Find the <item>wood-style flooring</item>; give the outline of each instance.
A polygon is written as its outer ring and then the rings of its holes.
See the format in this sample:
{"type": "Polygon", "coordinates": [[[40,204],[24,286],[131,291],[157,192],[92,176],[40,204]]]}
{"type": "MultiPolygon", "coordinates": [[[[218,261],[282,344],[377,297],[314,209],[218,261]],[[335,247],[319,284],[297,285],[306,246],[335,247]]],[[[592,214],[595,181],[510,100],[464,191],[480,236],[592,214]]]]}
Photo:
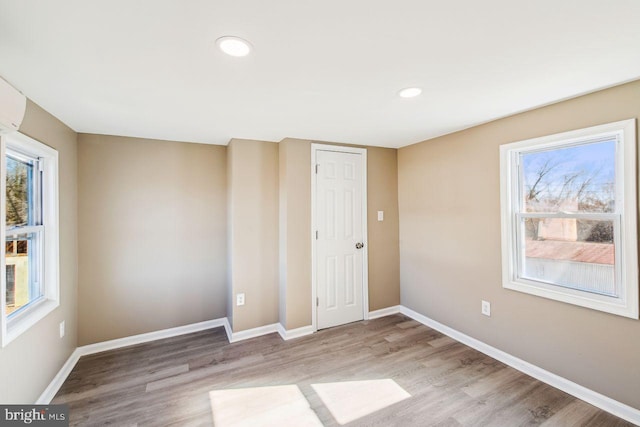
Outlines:
{"type": "Polygon", "coordinates": [[[283,341],[276,333],[232,344],[228,343],[224,330],[219,328],[82,357],[52,402],[70,404],[70,425],[87,426],[111,425],[119,426],[211,426],[213,422],[209,392],[215,390],[282,385],[297,385],[323,424],[333,426],[339,425],[310,384],[391,378],[411,397],[349,423],[348,426],[631,426],[627,422],[528,376],[400,314],[328,329],[299,339],[283,341]]]}

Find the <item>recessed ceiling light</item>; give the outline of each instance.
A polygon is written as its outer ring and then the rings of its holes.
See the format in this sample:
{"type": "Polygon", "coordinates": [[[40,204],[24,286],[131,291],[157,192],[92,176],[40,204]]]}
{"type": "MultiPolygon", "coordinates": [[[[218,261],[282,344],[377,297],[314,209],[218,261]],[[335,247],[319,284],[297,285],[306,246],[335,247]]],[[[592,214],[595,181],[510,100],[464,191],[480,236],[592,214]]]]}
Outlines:
{"type": "Polygon", "coordinates": [[[221,51],[231,56],[238,57],[243,57],[248,55],[251,51],[251,44],[247,41],[241,38],[234,36],[225,36],[217,39],[216,42],[221,51]]]}
{"type": "Polygon", "coordinates": [[[398,95],[403,98],[412,98],[418,96],[422,93],[422,89],[417,87],[408,87],[410,88],[405,88],[399,91],[398,95]]]}

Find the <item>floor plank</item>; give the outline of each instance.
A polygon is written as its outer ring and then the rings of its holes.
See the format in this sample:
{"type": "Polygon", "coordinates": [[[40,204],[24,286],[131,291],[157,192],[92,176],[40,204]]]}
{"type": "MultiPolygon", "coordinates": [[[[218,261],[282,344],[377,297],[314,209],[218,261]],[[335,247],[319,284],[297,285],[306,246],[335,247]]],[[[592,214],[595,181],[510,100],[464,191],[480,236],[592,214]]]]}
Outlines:
{"type": "Polygon", "coordinates": [[[324,330],[312,335],[285,342],[274,334],[232,344],[228,343],[223,329],[219,328],[82,357],[54,398],[53,403],[68,403],[70,408],[70,424],[74,426],[212,426],[213,420],[209,392],[214,390],[289,385],[297,386],[321,422],[328,427],[339,425],[311,385],[316,384],[355,381],[390,379],[412,396],[350,422],[348,426],[512,426],[531,425],[554,426],[632,426],[627,422],[534,379],[400,314],[324,330]]]}

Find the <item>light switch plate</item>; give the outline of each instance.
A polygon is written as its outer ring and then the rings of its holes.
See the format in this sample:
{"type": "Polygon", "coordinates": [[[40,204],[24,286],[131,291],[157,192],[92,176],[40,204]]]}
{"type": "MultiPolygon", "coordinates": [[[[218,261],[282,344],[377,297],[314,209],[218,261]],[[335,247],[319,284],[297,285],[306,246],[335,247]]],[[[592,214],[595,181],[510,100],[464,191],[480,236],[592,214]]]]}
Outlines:
{"type": "Polygon", "coordinates": [[[384,219],[384,211],[377,211],[377,217],[378,221],[383,221],[384,219]]]}

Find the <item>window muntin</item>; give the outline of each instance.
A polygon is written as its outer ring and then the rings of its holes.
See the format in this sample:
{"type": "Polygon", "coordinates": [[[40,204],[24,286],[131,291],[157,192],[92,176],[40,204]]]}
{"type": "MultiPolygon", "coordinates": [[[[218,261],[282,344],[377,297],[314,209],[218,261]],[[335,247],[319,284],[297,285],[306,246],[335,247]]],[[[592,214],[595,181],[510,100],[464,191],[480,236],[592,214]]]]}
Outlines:
{"type": "Polygon", "coordinates": [[[503,252],[503,286],[510,289],[636,318],[638,314],[638,301],[635,175],[635,120],[630,120],[519,142],[501,146],[501,181],[503,252]]]}

